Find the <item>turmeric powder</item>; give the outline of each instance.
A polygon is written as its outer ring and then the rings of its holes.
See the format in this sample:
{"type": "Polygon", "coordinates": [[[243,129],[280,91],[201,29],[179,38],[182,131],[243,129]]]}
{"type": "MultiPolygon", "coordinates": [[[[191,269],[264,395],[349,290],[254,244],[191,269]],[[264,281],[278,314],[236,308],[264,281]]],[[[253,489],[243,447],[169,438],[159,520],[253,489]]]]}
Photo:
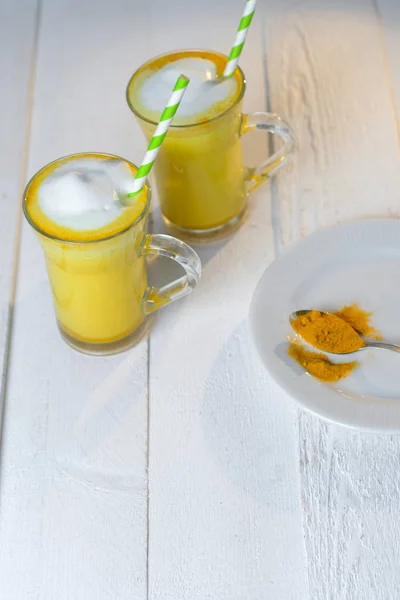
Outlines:
{"type": "Polygon", "coordinates": [[[383,338],[376,329],[370,324],[370,319],[373,313],[369,313],[363,310],[356,304],[344,306],[341,310],[334,313],[337,316],[349,323],[357,332],[363,336],[379,340],[383,338]]]}
{"type": "Polygon", "coordinates": [[[298,344],[290,343],[288,349],[288,354],[306,370],[312,376],[322,381],[332,383],[346,377],[358,366],[358,362],[354,362],[338,364],[332,363],[324,354],[308,351],[298,344]]]}
{"type": "Polygon", "coordinates": [[[292,328],[309,344],[322,351],[334,353],[349,353],[361,349],[365,344],[359,334],[355,331],[351,325],[335,314],[323,313],[316,310],[312,310],[292,321],[292,328]]]}

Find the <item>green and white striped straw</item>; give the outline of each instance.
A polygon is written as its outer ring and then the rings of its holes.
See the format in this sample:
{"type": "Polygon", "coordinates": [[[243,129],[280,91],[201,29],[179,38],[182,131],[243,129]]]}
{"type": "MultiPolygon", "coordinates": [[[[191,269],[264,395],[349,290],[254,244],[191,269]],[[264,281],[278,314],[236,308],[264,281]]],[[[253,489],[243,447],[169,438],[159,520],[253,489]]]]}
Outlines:
{"type": "Polygon", "coordinates": [[[224,77],[232,76],[238,64],[239,58],[243,49],[246,38],[255,10],[256,0],[247,0],[245,9],[239,25],[234,45],[231,50],[228,61],[223,74],[224,77]]]}
{"type": "Polygon", "coordinates": [[[190,80],[188,77],[181,74],[177,80],[170,98],[167,105],[162,114],[154,134],[151,140],[143,160],[136,174],[133,184],[133,190],[126,196],[133,197],[140,193],[145,184],[171,123],[177,111],[190,80]]]}

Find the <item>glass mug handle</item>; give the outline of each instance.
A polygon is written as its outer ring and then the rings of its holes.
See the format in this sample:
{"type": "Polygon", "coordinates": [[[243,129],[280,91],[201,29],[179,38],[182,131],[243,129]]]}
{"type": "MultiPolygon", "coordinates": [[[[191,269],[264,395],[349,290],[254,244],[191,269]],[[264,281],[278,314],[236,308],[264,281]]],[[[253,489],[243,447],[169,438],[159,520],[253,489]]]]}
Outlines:
{"type": "Polygon", "coordinates": [[[240,131],[240,136],[258,130],[264,131],[278,136],[282,139],[284,143],[282,147],[259,166],[255,168],[247,169],[247,175],[245,180],[246,192],[250,194],[268,179],[272,176],[290,160],[295,147],[295,138],[293,133],[289,126],[274,113],[257,112],[247,115],[247,114],[242,115],[242,121],[240,131]]]}
{"type": "Polygon", "coordinates": [[[201,262],[199,257],[195,251],[187,244],[171,236],[162,234],[147,234],[142,243],[140,251],[140,256],[154,255],[163,256],[172,259],[182,266],[186,273],[184,276],[160,288],[149,287],[144,298],[144,310],[145,314],[149,314],[170,303],[182,298],[191,292],[197,284],[201,275],[201,262]]]}

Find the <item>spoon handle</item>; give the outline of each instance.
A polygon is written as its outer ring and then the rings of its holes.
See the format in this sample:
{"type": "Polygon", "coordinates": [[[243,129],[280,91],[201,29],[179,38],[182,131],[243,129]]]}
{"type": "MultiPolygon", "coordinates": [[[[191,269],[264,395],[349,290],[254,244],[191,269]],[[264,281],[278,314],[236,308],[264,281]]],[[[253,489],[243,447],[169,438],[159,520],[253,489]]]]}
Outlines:
{"type": "Polygon", "coordinates": [[[390,350],[399,353],[400,353],[400,346],[398,345],[391,344],[382,342],[367,342],[364,347],[390,350]]]}

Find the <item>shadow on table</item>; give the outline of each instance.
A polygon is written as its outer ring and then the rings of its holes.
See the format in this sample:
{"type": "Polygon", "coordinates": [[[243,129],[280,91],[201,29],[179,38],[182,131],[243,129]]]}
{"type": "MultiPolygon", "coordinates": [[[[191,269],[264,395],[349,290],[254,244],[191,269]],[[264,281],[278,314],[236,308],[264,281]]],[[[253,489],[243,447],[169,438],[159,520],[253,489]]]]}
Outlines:
{"type": "Polygon", "coordinates": [[[145,485],[143,465],[143,457],[146,451],[147,351],[141,344],[128,352],[106,357],[97,357],[80,354],[65,344],[58,332],[55,320],[49,284],[43,268],[36,270],[34,282],[18,297],[14,310],[8,368],[3,377],[4,406],[7,413],[7,445],[16,436],[24,442],[24,453],[10,453],[29,469],[40,462],[54,478],[68,478],[69,485],[91,487],[99,491],[109,489],[129,492],[145,485]]]}
{"type": "Polygon", "coordinates": [[[294,442],[293,418],[287,403],[281,401],[280,395],[271,393],[273,388],[255,351],[250,343],[247,323],[244,321],[237,327],[221,349],[211,370],[205,388],[202,407],[203,434],[223,474],[222,479],[226,479],[245,494],[250,496],[259,504],[274,503],[278,497],[282,500],[279,508],[286,510],[292,507],[293,501],[288,495],[281,492],[293,476],[294,462],[288,460],[293,449],[289,445],[294,442]]]}
{"type": "MultiPolygon", "coordinates": [[[[150,285],[154,285],[159,287],[168,283],[182,276],[183,272],[182,268],[175,261],[162,257],[157,257],[149,261],[148,276],[150,285]]],[[[203,268],[224,248],[231,238],[230,237],[219,242],[207,244],[189,244],[199,255],[203,268]]],[[[149,220],[149,232],[155,234],[166,234],[170,235],[161,216],[161,212],[158,206],[152,210],[149,220]]]]}

